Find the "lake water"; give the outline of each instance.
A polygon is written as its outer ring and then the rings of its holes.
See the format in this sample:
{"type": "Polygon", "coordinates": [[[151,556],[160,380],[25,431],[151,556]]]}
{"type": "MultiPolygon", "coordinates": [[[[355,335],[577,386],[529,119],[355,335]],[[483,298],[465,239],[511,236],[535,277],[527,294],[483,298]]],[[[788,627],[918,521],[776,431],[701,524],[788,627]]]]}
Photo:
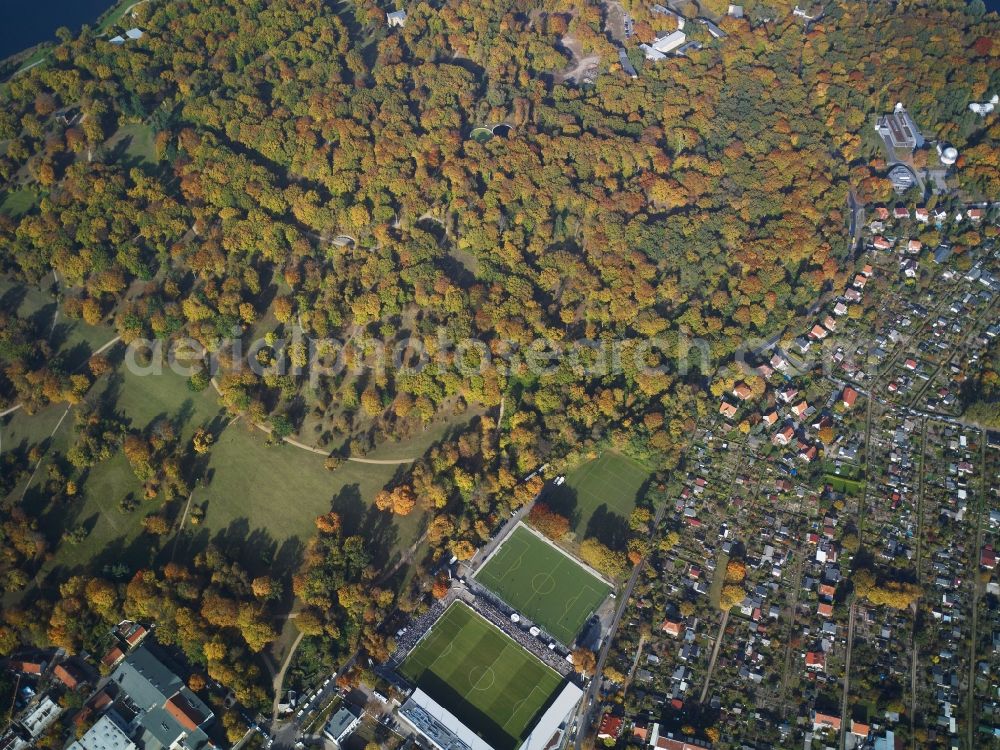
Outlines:
{"type": "Polygon", "coordinates": [[[0,60],[41,42],[55,39],[54,31],[63,25],[75,31],[85,24],[92,24],[107,9],[115,4],[115,0],[0,0],[0,60]]]}

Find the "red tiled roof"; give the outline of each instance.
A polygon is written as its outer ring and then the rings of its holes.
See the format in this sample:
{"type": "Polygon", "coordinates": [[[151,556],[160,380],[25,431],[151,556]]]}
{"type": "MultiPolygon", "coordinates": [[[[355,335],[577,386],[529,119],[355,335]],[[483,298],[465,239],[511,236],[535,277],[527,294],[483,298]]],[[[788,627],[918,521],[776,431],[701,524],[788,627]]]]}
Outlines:
{"type": "Polygon", "coordinates": [[[667,620],[662,624],[662,631],[673,636],[679,636],[684,630],[684,623],[667,620]]]}
{"type": "Polygon", "coordinates": [[[620,734],[623,723],[623,719],[612,715],[606,712],[602,718],[598,732],[598,738],[617,738],[620,734]]]}
{"type": "Polygon", "coordinates": [[[126,637],[126,641],[133,646],[137,644],[145,635],[147,631],[145,627],[141,625],[137,625],[135,629],[126,637]]]}
{"type": "Polygon", "coordinates": [[[192,707],[184,697],[179,693],[175,693],[165,704],[165,708],[170,715],[183,727],[189,731],[195,730],[204,719],[198,711],[192,707]]]}
{"type": "Polygon", "coordinates": [[[53,671],[55,678],[71,689],[74,689],[78,686],[79,682],[78,678],[68,669],[64,665],[60,664],[55,667],[53,671]]]}
{"type": "Polygon", "coordinates": [[[852,720],[851,725],[851,733],[861,737],[867,737],[871,730],[869,725],[852,720]]]}
{"type": "Polygon", "coordinates": [[[124,657],[124,653],[119,647],[115,646],[102,658],[102,663],[108,666],[112,666],[124,657]]]}
{"type": "Polygon", "coordinates": [[[42,664],[33,662],[12,660],[8,662],[8,666],[11,670],[22,673],[40,675],[42,672],[42,664]]]}
{"type": "Polygon", "coordinates": [[[825,663],[826,661],[824,652],[807,652],[805,656],[805,662],[807,667],[817,667],[821,669],[825,669],[825,663]]]}
{"type": "Polygon", "coordinates": [[[90,705],[95,711],[99,711],[110,705],[112,701],[107,692],[103,690],[90,700],[90,705]]]}
{"type": "Polygon", "coordinates": [[[814,726],[823,725],[829,726],[835,731],[839,731],[841,727],[841,719],[840,717],[828,715],[816,712],[813,719],[814,726]]]}

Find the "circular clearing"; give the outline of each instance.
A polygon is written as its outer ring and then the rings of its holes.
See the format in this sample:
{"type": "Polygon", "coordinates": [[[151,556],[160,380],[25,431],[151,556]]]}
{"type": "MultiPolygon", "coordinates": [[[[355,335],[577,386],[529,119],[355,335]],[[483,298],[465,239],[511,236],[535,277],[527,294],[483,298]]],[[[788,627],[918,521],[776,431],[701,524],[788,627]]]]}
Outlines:
{"type": "Polygon", "coordinates": [[[532,586],[535,593],[541,595],[546,595],[554,591],[555,585],[555,581],[552,575],[548,573],[543,572],[535,575],[532,580],[532,586]]]}
{"type": "Polygon", "coordinates": [[[495,674],[492,667],[488,666],[475,666],[470,669],[469,678],[471,689],[477,691],[487,691],[493,688],[495,681],[495,674]]]}

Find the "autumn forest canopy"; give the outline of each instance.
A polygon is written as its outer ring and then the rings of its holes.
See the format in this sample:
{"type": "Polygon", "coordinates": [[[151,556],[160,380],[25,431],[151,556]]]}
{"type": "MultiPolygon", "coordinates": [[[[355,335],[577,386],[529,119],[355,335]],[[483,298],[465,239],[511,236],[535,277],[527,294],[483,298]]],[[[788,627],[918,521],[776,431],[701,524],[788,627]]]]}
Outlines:
{"type": "MultiPolygon", "coordinates": [[[[111,328],[124,340],[193,338],[212,351],[223,338],[297,328],[311,338],[419,340],[432,355],[441,340],[479,339],[496,352],[542,340],[703,338],[718,364],[749,338],[778,334],[822,294],[851,278],[848,195],[864,203],[894,200],[871,118],[903,101],[922,129],[958,148],[961,191],[971,197],[1000,195],[999,119],[975,116],[967,106],[1000,91],[996,16],[971,13],[963,2],[831,3],[820,20],[807,26],[784,3],[748,4],[747,18],[720,21],[728,35],[684,56],[645,65],[632,45],[638,79],[622,72],[598,2],[450,1],[409,3],[405,28],[387,28],[384,6],[368,0],[333,5],[314,0],[152,0],[134,11],[144,37],[117,46],[93,30],[63,35],[44,63],[14,77],[0,89],[0,195],[26,191],[35,197],[23,211],[0,213],[0,274],[33,286],[57,274],[62,315],[111,328]],[[574,65],[567,42],[601,61],[594,85],[562,84],[558,73],[574,65]],[[146,159],[125,159],[113,140],[122,127],[147,128],[153,143],[146,159]],[[472,139],[473,129],[508,123],[507,135],[472,139]]],[[[329,447],[338,459],[390,436],[409,435],[438,414],[472,408],[477,415],[460,434],[431,449],[371,503],[386,513],[429,512],[428,542],[434,550],[470,555],[507,511],[531,499],[539,485],[517,483],[543,461],[604,442],[668,469],[677,465],[685,436],[712,406],[704,387],[709,371],[643,372],[626,360],[624,370],[588,379],[568,364],[539,375],[487,362],[474,374],[443,367],[359,377],[321,376],[311,398],[342,407],[336,433],[365,439],[329,447]],[[502,398],[505,429],[495,429],[502,398]]],[[[24,638],[78,648],[89,643],[91,623],[129,614],[172,621],[163,631],[252,703],[264,702],[259,671],[241,673],[221,634],[235,627],[254,654],[275,637],[269,606],[281,593],[279,584],[251,577],[221,551],[209,550],[192,562],[115,587],[100,578],[73,577],[42,608],[49,618],[44,635],[25,622],[7,623],[24,638]]],[[[394,598],[380,586],[365,544],[334,515],[321,517],[292,586],[306,608],[299,627],[384,657],[387,646],[373,628],[394,598]]],[[[55,354],[32,324],[0,310],[0,408],[18,403],[31,413],[55,402],[78,403],[107,364],[75,369],[55,354]]],[[[193,453],[173,435],[132,435],[113,416],[78,416],[76,463],[59,476],[60,488],[127,442],[130,465],[158,492],[187,497],[193,453]]],[[[216,384],[225,409],[288,435],[299,429],[306,377],[222,370],[216,384]]],[[[45,545],[21,508],[2,515],[15,546],[0,563],[11,591],[29,583],[10,571],[40,557],[45,545]]],[[[631,1],[639,41],[670,29],[639,0],[631,1]]],[[[620,572],[626,549],[593,555],[620,572]]],[[[301,359],[295,348],[262,355],[301,359]]]]}

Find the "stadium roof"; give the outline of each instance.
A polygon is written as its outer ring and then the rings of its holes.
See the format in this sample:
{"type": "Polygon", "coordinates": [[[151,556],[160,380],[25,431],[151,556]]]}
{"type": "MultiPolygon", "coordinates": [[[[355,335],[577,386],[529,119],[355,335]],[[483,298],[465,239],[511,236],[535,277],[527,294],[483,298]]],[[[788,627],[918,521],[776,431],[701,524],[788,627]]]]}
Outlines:
{"type": "Polygon", "coordinates": [[[542,750],[549,746],[550,741],[558,729],[583,696],[583,690],[573,683],[566,683],[563,689],[544,713],[529,735],[520,746],[520,750],[542,750]]]}
{"type": "Polygon", "coordinates": [[[400,709],[399,714],[422,734],[437,750],[494,750],[494,748],[465,726],[460,719],[436,702],[420,689],[416,689],[400,709]]]}

